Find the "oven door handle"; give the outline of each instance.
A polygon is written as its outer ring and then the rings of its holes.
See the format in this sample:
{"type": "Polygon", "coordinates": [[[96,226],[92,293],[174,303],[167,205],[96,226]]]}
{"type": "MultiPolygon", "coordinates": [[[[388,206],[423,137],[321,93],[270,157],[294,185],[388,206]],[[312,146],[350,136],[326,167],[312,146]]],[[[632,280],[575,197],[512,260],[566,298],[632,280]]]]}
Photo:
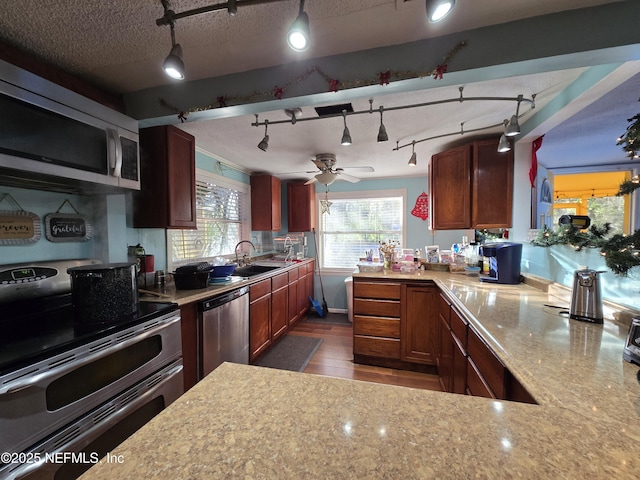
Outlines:
{"type": "Polygon", "coordinates": [[[61,376],[76,369],[92,362],[101,357],[106,356],[119,350],[156,334],[171,325],[181,320],[181,316],[177,315],[171,317],[148,329],[138,332],[133,332],[125,339],[104,349],[86,356],[77,360],[71,361],[59,367],[37,374],[27,376],[27,379],[20,382],[9,382],[7,385],[0,387],[0,398],[4,396],[9,396],[35,386],[44,381],[52,377],[61,376]]]}

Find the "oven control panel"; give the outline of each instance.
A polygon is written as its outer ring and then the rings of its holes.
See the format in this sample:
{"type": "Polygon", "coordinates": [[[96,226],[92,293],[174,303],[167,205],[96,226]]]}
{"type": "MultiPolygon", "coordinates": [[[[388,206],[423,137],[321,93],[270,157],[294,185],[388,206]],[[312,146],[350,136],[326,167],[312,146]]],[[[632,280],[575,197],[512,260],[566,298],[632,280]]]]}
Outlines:
{"type": "Polygon", "coordinates": [[[0,284],[4,284],[25,283],[43,280],[54,276],[58,274],[57,270],[53,268],[41,267],[23,267],[21,268],[0,271],[0,284]]]}
{"type": "Polygon", "coordinates": [[[101,264],[99,260],[85,259],[81,260],[68,260],[41,262],[29,264],[0,265],[0,303],[7,303],[15,301],[57,294],[67,293],[71,291],[71,284],[70,277],[67,272],[68,268],[86,265],[101,264]]]}

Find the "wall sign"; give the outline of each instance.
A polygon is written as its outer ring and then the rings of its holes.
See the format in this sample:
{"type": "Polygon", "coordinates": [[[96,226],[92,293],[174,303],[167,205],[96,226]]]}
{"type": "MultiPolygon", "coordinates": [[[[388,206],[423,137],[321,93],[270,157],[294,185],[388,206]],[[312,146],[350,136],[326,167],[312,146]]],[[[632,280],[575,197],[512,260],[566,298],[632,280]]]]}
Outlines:
{"type": "Polygon", "coordinates": [[[92,235],[92,228],[90,223],[84,215],[79,214],[69,201],[65,200],[56,213],[49,213],[44,217],[45,225],[45,234],[47,239],[52,242],[81,242],[89,240],[92,235]],[[60,209],[67,203],[77,213],[60,213],[60,209]]]}
{"type": "Polygon", "coordinates": [[[37,242],[41,236],[40,218],[36,214],[23,210],[10,194],[6,193],[0,197],[0,204],[6,200],[10,200],[19,208],[16,210],[0,210],[0,245],[19,245],[37,242]]]}

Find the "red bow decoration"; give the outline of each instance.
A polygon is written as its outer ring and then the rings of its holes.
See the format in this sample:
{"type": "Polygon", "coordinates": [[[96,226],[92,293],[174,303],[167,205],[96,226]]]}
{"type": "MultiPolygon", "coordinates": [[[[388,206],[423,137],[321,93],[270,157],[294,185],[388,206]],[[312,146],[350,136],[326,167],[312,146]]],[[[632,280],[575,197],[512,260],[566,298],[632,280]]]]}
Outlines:
{"type": "Polygon", "coordinates": [[[219,96],[217,97],[217,101],[218,103],[220,108],[227,107],[227,105],[226,100],[224,96],[219,96]]]}
{"type": "Polygon", "coordinates": [[[183,123],[185,122],[187,118],[187,114],[183,111],[180,111],[178,115],[178,119],[183,123]]]}
{"type": "Polygon", "coordinates": [[[284,92],[284,90],[280,87],[276,85],[274,88],[273,93],[275,97],[279,100],[281,100],[284,92]]]}
{"type": "Polygon", "coordinates": [[[330,88],[329,91],[332,92],[337,92],[339,87],[339,80],[337,79],[329,79],[330,88]]]}
{"type": "Polygon", "coordinates": [[[529,175],[531,186],[534,189],[536,181],[538,165],[537,158],[537,151],[541,148],[543,140],[544,135],[531,142],[532,144],[531,167],[529,171],[529,175]]]}
{"type": "Polygon", "coordinates": [[[447,64],[442,64],[444,65],[438,65],[435,70],[433,77],[435,79],[443,79],[443,74],[446,73],[447,69],[447,64]]]}
{"type": "Polygon", "coordinates": [[[390,74],[391,74],[390,70],[385,71],[387,72],[380,72],[379,75],[379,79],[380,85],[382,85],[389,84],[390,78],[390,74]]]}

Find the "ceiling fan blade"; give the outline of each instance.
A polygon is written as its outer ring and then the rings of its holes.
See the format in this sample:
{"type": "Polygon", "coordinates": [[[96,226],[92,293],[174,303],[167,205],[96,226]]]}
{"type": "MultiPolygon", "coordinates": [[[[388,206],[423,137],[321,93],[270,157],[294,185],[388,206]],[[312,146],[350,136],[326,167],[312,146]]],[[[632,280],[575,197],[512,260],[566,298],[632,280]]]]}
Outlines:
{"type": "Polygon", "coordinates": [[[307,185],[317,182],[317,179],[314,177],[313,177],[310,179],[306,182],[305,181],[305,185],[307,185]]]}
{"type": "Polygon", "coordinates": [[[376,170],[371,166],[345,166],[343,167],[339,167],[343,169],[356,170],[362,172],[373,172],[376,170]]]}
{"type": "Polygon", "coordinates": [[[357,177],[347,174],[346,174],[342,172],[338,172],[340,180],[341,179],[352,183],[356,183],[360,181],[361,179],[357,177]]]}

